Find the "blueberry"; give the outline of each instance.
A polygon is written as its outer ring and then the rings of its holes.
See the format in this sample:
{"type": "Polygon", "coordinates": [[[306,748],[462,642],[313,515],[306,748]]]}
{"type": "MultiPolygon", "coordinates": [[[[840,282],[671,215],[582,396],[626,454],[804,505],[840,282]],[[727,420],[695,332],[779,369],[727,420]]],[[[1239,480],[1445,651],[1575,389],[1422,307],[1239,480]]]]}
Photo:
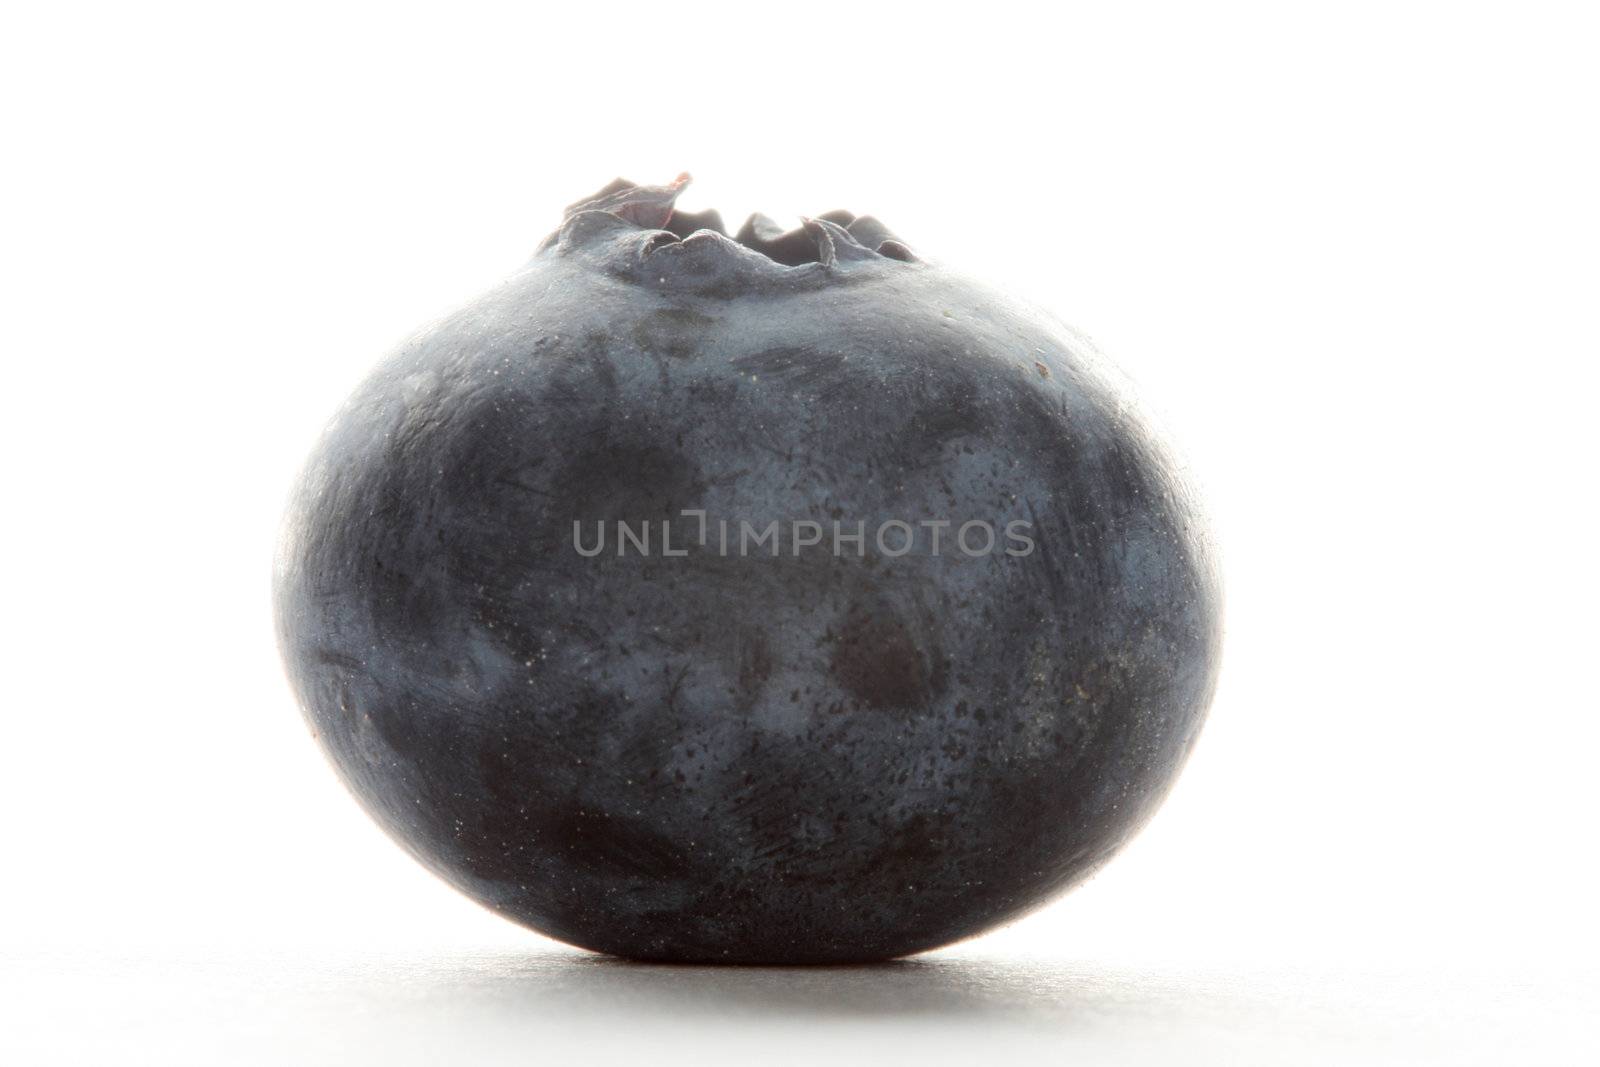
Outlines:
{"type": "Polygon", "coordinates": [[[1083,342],[1040,314],[919,258],[877,220],[835,211],[786,233],[759,215],[730,238],[715,215],[674,212],[683,179],[661,188],[616,182],[574,207],[524,270],[390,355],[338,413],[305,468],[288,513],[275,575],[279,636],[297,698],[340,774],[376,820],[426,866],[493,910],[568,943],[638,959],[778,963],[858,962],[900,956],[968,937],[1036,906],[1093,872],[1151,816],[1190,750],[1211,696],[1220,648],[1220,593],[1213,558],[1181,475],[1083,342]]]}

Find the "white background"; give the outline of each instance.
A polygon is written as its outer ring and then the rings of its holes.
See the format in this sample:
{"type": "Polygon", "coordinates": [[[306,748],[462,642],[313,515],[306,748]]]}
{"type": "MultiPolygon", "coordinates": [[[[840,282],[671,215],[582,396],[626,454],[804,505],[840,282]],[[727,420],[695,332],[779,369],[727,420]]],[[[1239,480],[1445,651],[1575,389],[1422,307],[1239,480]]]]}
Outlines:
{"type": "MultiPolygon", "coordinates": [[[[922,253],[1046,303],[1085,331],[1140,384],[1205,485],[1229,580],[1227,663],[1209,727],[1180,785],[1144,835],[1094,881],[1037,915],[940,958],[981,959],[1012,1000],[1096,1004],[1101,1059],[1137,1059],[1154,1017],[1177,1053],[1282,1062],[1323,1046],[1287,1002],[1329,1006],[1328,1032],[1358,1032],[1395,1004],[1368,984],[1381,971],[1418,1019],[1470,1019],[1438,1028],[1457,1054],[1532,1041],[1592,1041],[1596,938],[1595,361],[1600,355],[1600,177],[1596,16],[1586,4],[827,5],[13,5],[0,25],[0,250],[7,548],[0,947],[27,1012],[26,1060],[100,1052],[201,1058],[276,1009],[275,1034],[320,1032],[249,969],[331,959],[402,959],[408,997],[462,981],[451,960],[537,958],[563,976],[587,974],[548,943],[479,909],[424,873],[370,825],[324,763],[292,703],[273,645],[268,593],[272,543],[283,495],[322,422],[386,348],[520,266],[568,203],[618,175],[652,182],[693,171],[683,207],[794,218],[839,207],[880,216],[922,253]],[[165,973],[173,998],[209,989],[215,1033],[157,995],[131,1031],[127,996],[165,973]],[[1219,973],[1256,1008],[1219,1007],[1203,993],[1219,973]],[[192,958],[224,976],[188,985],[192,958]],[[1311,976],[1285,1001],[1284,969],[1311,976]]],[[[829,1001],[785,1001],[810,979],[751,975],[770,1022],[818,1016],[793,1048],[846,1046],[829,1001]]],[[[316,965],[380,1022],[395,1004],[341,964],[316,965]]],[[[543,1040],[593,1041],[577,1009],[543,1023],[543,1040]]],[[[1385,1034],[1420,1057],[1432,1031],[1384,1019],[1385,1034]]],[[[1088,1039],[1046,1025],[1039,1047],[1088,1039]]],[[[432,1038],[462,1039],[444,1012],[432,1038]]]]}

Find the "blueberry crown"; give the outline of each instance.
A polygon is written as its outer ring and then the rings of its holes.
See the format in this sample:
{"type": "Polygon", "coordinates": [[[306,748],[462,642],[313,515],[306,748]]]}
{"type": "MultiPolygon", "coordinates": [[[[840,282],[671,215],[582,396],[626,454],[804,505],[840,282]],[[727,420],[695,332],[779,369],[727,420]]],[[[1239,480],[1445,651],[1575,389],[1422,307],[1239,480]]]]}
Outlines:
{"type": "Polygon", "coordinates": [[[675,210],[676,199],[691,179],[683,173],[667,185],[646,186],[619,179],[565,209],[561,227],[540,245],[539,251],[603,253],[613,271],[627,274],[654,271],[665,281],[668,274],[732,280],[733,275],[807,274],[876,261],[917,262],[917,257],[876,218],[834,210],[813,218],[804,218],[800,227],[786,231],[766,215],[754,214],[730,237],[717,210],[694,213],[675,210]]]}

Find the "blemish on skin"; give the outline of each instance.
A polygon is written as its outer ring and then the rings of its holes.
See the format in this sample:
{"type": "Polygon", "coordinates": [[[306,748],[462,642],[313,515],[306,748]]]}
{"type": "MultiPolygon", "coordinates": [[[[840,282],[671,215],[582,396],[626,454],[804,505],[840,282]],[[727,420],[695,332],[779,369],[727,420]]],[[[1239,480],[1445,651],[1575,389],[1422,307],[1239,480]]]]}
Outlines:
{"type": "Polygon", "coordinates": [[[926,663],[912,635],[901,620],[891,615],[865,612],[855,614],[846,622],[836,643],[832,663],[832,673],[844,690],[869,708],[914,708],[923,705],[930,695],[930,683],[926,663]]]}

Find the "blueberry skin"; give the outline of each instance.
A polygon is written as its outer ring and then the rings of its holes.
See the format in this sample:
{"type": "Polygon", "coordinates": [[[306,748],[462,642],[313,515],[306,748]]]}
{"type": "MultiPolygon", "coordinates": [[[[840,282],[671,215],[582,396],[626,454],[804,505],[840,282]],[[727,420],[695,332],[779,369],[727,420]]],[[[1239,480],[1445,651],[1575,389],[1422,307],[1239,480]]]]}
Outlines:
{"type": "Polygon", "coordinates": [[[617,183],[576,207],[526,269],[389,356],[337,414],[305,469],[287,515],[274,578],[280,643],[296,695],[334,766],[375,820],[422,863],[491,910],[573,945],[643,960],[833,964],[885,959],[945,945],[1021,915],[1089,875],[1139,829],[1164,797],[1194,743],[1215,683],[1220,646],[1220,589],[1212,551],[1183,477],[1085,341],[1047,317],[914,256],[875,223],[838,213],[786,235],[757,219],[731,241],[715,219],[671,213],[678,184],[661,189],[617,183]],[[998,531],[995,550],[972,557],[951,544],[960,525],[975,519],[998,531]],[[738,521],[784,523],[778,557],[766,543],[739,555],[738,521]],[[897,557],[879,551],[874,531],[891,519],[913,524],[915,549],[897,557]],[[651,523],[651,552],[617,555],[616,521],[651,523]],[[822,543],[793,551],[787,522],[821,523],[822,543]],[[574,547],[575,521],[588,548],[604,522],[607,549],[591,559],[574,547]],[[1003,534],[1011,521],[1025,522],[1031,552],[1003,534]],[[923,521],[950,520],[936,554],[923,521]],[[866,540],[832,547],[832,522],[866,540]],[[718,519],[733,526],[728,552],[718,550],[718,519]]]}

